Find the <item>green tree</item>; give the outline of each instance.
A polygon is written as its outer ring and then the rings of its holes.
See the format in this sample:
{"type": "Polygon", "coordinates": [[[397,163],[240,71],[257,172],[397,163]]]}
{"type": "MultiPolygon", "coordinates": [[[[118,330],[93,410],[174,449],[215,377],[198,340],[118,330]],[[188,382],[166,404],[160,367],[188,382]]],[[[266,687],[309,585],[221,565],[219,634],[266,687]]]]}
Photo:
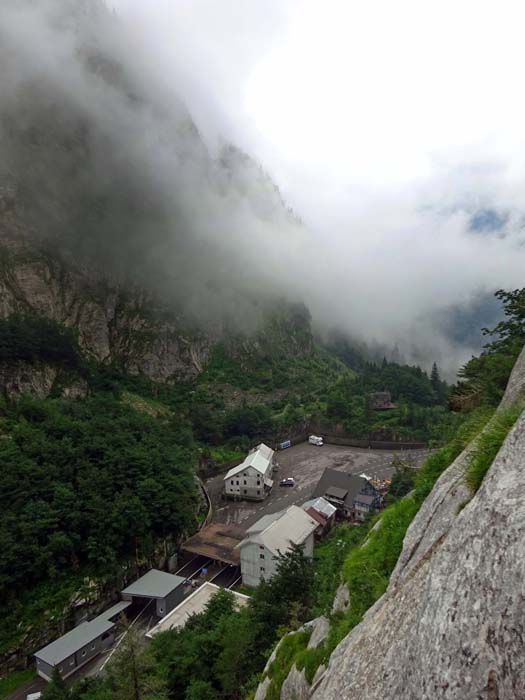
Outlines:
{"type": "Polygon", "coordinates": [[[108,665],[108,679],[112,692],[113,700],[164,700],[168,698],[167,687],[163,674],[156,664],[150,649],[144,649],[143,641],[137,631],[131,626],[126,629],[124,640],[108,665]]]}
{"type": "Polygon", "coordinates": [[[185,693],[185,700],[216,700],[218,696],[216,691],[210,683],[206,681],[198,679],[192,679],[185,693]]]}
{"type": "Polygon", "coordinates": [[[70,696],[69,691],[57,668],[54,668],[52,673],[51,680],[45,688],[42,695],[43,700],[69,700],[70,696]]]}

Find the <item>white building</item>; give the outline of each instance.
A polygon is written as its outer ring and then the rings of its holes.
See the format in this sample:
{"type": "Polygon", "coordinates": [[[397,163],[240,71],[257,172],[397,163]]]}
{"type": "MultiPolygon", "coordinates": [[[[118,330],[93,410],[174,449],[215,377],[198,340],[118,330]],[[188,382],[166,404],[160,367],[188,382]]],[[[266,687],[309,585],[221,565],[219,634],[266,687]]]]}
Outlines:
{"type": "Polygon", "coordinates": [[[303,546],[304,556],[313,558],[314,540],[314,533],[319,523],[298,506],[292,505],[287,510],[264,516],[247,530],[248,537],[237,545],[241,552],[240,556],[242,580],[244,585],[256,587],[264,579],[269,580],[276,572],[279,556],[291,549],[292,544],[303,546]]]}
{"type": "Polygon", "coordinates": [[[262,443],[253,450],[241,464],[229,470],[224,478],[224,492],[227,497],[254,500],[264,500],[274,484],[271,478],[272,472],[274,450],[262,443]]]}

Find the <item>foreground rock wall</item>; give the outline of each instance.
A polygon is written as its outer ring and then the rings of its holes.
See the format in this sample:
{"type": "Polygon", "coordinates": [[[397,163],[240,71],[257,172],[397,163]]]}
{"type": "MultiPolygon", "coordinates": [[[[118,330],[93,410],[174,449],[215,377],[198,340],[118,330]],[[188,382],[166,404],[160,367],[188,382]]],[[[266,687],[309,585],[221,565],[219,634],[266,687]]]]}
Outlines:
{"type": "MultiPolygon", "coordinates": [[[[421,700],[441,698],[445,700],[522,700],[525,696],[525,478],[525,418],[523,413],[507,438],[477,493],[472,498],[464,479],[471,447],[454,462],[438,481],[408,530],[402,553],[385,594],[368,612],[363,620],[336,648],[325,673],[311,693],[313,700],[421,700]]],[[[525,392],[525,351],[519,359],[509,383],[503,406],[522,398],[525,392]]]]}

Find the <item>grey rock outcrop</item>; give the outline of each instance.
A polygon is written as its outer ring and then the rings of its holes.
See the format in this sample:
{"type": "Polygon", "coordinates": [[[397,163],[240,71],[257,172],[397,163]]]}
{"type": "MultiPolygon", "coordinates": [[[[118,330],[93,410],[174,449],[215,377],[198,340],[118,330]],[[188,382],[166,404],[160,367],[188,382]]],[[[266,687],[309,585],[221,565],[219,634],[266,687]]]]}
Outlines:
{"type": "MultiPolygon", "coordinates": [[[[478,491],[464,507],[459,508],[472,496],[464,481],[471,445],[442,475],[412,523],[406,535],[402,553],[385,594],[368,612],[361,623],[341,642],[332,655],[326,673],[312,694],[313,700],[398,700],[522,700],[525,696],[524,612],[525,600],[525,484],[523,477],[523,462],[525,455],[525,418],[523,413],[504,443],[478,491]]],[[[507,406],[525,395],[525,350],[516,364],[502,405],[507,406]]]]}
{"type": "Polygon", "coordinates": [[[265,700],[267,692],[271,682],[269,677],[265,677],[263,681],[259,684],[255,695],[253,700],[265,700]]]}
{"type": "Polygon", "coordinates": [[[306,629],[311,627],[312,631],[307,648],[310,649],[317,648],[324,640],[328,635],[330,628],[329,620],[325,616],[321,616],[305,624],[306,629]]]}
{"type": "Polygon", "coordinates": [[[283,684],[281,688],[280,696],[280,700],[308,700],[310,693],[310,686],[305,677],[304,669],[299,671],[294,664],[283,684]]]}
{"type": "MultiPolygon", "coordinates": [[[[216,338],[186,329],[175,320],[166,320],[155,299],[138,289],[130,289],[118,281],[102,277],[97,271],[48,255],[32,241],[23,236],[7,235],[0,214],[0,317],[4,318],[14,313],[41,315],[77,330],[80,345],[86,355],[101,363],[117,362],[129,374],[143,374],[154,381],[163,382],[173,379],[189,380],[201,373],[208,362],[216,338]]],[[[41,391],[33,394],[41,397],[41,391]]]]}
{"type": "Polygon", "coordinates": [[[58,373],[57,368],[43,363],[31,364],[22,361],[0,362],[0,392],[14,398],[24,395],[28,395],[42,399],[47,397],[50,393],[52,389],[58,373]]]}
{"type": "Polygon", "coordinates": [[[341,583],[337,589],[336,593],[332,607],[332,614],[336,612],[342,611],[346,610],[349,604],[350,600],[350,594],[347,586],[345,583],[341,583]]]}

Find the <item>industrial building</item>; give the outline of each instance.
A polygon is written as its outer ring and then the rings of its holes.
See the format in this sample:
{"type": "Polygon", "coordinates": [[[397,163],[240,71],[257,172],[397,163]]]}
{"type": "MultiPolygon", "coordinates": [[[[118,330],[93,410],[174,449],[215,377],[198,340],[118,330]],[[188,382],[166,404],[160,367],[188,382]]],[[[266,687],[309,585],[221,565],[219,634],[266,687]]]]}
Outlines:
{"type": "Polygon", "coordinates": [[[229,525],[222,523],[213,523],[204,527],[184,543],[181,548],[183,552],[205,556],[217,563],[238,566],[240,562],[240,555],[237,546],[246,536],[246,530],[236,525],[229,525]]]}
{"type": "Polygon", "coordinates": [[[252,450],[241,464],[229,470],[224,478],[224,493],[226,497],[250,500],[264,500],[274,484],[271,478],[274,458],[274,450],[262,443],[252,450]]]}
{"type": "Polygon", "coordinates": [[[242,581],[244,585],[255,587],[264,579],[268,580],[276,573],[278,564],[279,556],[285,554],[294,544],[302,546],[304,555],[309,558],[313,558],[314,540],[314,535],[319,523],[298,506],[292,505],[286,510],[264,516],[247,530],[247,537],[239,544],[242,581]]]}
{"type": "MultiPolygon", "coordinates": [[[[207,605],[213,597],[222,589],[218,586],[210,582],[205,582],[165,617],[156,624],[145,636],[151,639],[157,634],[172,629],[179,629],[184,627],[189,618],[193,615],[201,613],[205,610],[207,605]]],[[[249,601],[249,597],[243,594],[233,591],[228,591],[233,597],[235,608],[238,609],[245,606],[249,601]]]]}
{"type": "Polygon", "coordinates": [[[50,680],[54,669],[58,669],[61,676],[66,678],[92,659],[109,648],[114,640],[114,633],[116,622],[121,614],[132,604],[127,601],[121,601],[102,614],[91,621],[82,623],[61,637],[35,653],[36,667],[37,673],[46,680],[50,680]]]}
{"type": "Polygon", "coordinates": [[[186,592],[185,579],[179,576],[155,569],[152,569],[143,576],[135,581],[121,592],[122,600],[134,603],[145,603],[152,600],[156,600],[156,613],[158,617],[163,617],[182,601],[186,592]]]}

